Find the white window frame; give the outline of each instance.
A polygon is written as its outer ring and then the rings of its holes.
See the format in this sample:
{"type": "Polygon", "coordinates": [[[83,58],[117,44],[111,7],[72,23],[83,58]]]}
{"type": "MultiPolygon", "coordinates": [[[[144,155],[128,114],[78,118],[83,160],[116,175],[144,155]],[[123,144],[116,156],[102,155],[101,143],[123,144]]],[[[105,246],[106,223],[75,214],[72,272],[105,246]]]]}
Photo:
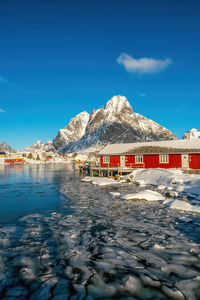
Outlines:
{"type": "Polygon", "coordinates": [[[159,163],[160,163],[164,164],[162,163],[167,164],[169,163],[169,155],[167,154],[162,154],[164,155],[159,155],[159,163]]]}
{"type": "Polygon", "coordinates": [[[103,163],[105,164],[109,164],[110,162],[110,156],[103,156],[103,163]]]}
{"type": "Polygon", "coordinates": [[[143,163],[143,155],[135,155],[135,163],[139,164],[142,163],[143,163]]]}

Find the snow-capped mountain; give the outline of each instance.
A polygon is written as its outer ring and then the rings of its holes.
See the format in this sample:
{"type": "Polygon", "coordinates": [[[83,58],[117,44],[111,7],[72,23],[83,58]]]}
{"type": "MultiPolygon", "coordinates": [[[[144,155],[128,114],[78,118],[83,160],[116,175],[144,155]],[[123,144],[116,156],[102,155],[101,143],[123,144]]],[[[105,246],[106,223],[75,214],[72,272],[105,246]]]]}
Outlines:
{"type": "Polygon", "coordinates": [[[188,132],[184,134],[183,139],[200,139],[200,131],[196,130],[198,129],[193,128],[193,129],[186,131],[188,132]]]}
{"type": "Polygon", "coordinates": [[[58,134],[53,142],[54,147],[58,153],[87,152],[92,152],[99,151],[101,148],[110,143],[122,143],[147,141],[158,140],[167,140],[176,139],[175,135],[165,128],[153,121],[139,114],[134,112],[126,97],[122,96],[113,96],[106,104],[104,108],[93,110],[90,115],[86,112],[81,113],[71,120],[67,126],[63,129],[59,130],[58,134]]]}
{"type": "Polygon", "coordinates": [[[6,143],[8,142],[3,141],[0,145],[0,152],[5,152],[6,154],[17,151],[13,149],[6,143]]]}
{"type": "Polygon", "coordinates": [[[90,115],[86,112],[84,111],[76,116],[72,119],[71,119],[69,123],[64,129],[60,129],[56,137],[53,142],[54,147],[58,150],[59,148],[60,152],[62,152],[62,148],[66,146],[67,145],[72,145],[70,144],[78,141],[84,136],[86,132],[86,128],[88,124],[89,118],[90,115]]]}
{"type": "Polygon", "coordinates": [[[39,140],[29,147],[25,148],[24,151],[29,152],[54,152],[55,150],[53,144],[54,143],[50,140],[49,140],[44,144],[39,140]]]}

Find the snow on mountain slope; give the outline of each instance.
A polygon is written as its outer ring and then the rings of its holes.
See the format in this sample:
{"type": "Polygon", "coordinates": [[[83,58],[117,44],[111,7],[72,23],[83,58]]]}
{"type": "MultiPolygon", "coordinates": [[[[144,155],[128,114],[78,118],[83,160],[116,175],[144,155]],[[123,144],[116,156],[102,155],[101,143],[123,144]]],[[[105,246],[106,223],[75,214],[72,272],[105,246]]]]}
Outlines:
{"type": "Polygon", "coordinates": [[[17,151],[13,149],[6,143],[8,142],[3,141],[0,145],[0,152],[6,152],[4,153],[8,154],[12,152],[14,152],[17,151]]]}
{"type": "Polygon", "coordinates": [[[44,144],[39,140],[29,147],[27,147],[23,150],[29,152],[54,152],[55,150],[53,144],[54,143],[50,140],[49,140],[44,144]]]}
{"type": "Polygon", "coordinates": [[[194,129],[188,130],[188,132],[184,134],[183,139],[200,139],[200,131],[196,130],[198,129],[192,128],[194,129]]]}
{"type": "Polygon", "coordinates": [[[164,140],[177,139],[170,131],[153,121],[141,115],[134,112],[126,97],[117,95],[111,98],[102,109],[93,110],[90,115],[88,113],[84,112],[72,119],[65,129],[59,130],[57,137],[54,139],[53,144],[56,150],[61,153],[84,152],[93,152],[98,151],[107,144],[112,143],[122,143],[157,140],[164,140]]]}
{"type": "Polygon", "coordinates": [[[64,129],[60,129],[56,138],[54,139],[53,144],[55,148],[56,149],[60,149],[60,153],[62,148],[71,143],[79,140],[85,133],[87,125],[88,125],[89,115],[88,113],[84,111],[76,116],[72,119],[71,119],[69,123],[64,129]]]}

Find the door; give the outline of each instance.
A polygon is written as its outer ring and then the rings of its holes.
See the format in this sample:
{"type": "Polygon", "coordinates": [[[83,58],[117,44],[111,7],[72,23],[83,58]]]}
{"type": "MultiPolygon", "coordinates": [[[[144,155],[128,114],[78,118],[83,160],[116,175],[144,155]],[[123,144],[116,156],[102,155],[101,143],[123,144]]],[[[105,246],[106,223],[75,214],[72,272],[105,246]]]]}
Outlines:
{"type": "Polygon", "coordinates": [[[189,168],[189,155],[187,154],[182,154],[182,168],[189,168]]]}
{"type": "Polygon", "coordinates": [[[125,167],[125,156],[120,156],[120,165],[121,167],[125,167]]]}

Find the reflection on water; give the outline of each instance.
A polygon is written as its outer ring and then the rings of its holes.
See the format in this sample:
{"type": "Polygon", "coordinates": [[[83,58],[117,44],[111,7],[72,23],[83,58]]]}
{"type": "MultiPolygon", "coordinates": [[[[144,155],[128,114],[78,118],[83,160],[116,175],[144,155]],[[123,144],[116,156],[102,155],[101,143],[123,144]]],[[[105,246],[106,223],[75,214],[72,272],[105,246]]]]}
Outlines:
{"type": "MultiPolygon", "coordinates": [[[[0,280],[1,284],[0,293],[1,298],[10,297],[24,299],[49,299],[60,300],[65,299],[76,300],[83,299],[87,300],[96,299],[148,299],[153,300],[182,299],[200,300],[200,220],[198,215],[186,214],[191,219],[190,223],[185,223],[179,220],[181,213],[170,211],[160,202],[153,203],[124,201],[111,195],[109,191],[117,191],[121,193],[133,192],[141,189],[131,184],[127,184],[115,186],[100,187],[81,182],[73,165],[57,166],[48,165],[46,166],[25,166],[20,169],[13,168],[7,168],[1,171],[0,200],[0,206],[7,200],[14,216],[15,210],[24,217],[17,219],[11,218],[4,227],[0,228],[0,280]],[[31,212],[38,213],[26,215],[25,207],[31,212]]],[[[7,208],[3,204],[2,208],[5,214],[7,208]]]]}
{"type": "Polygon", "coordinates": [[[76,172],[74,172],[74,165],[70,164],[57,165],[50,164],[46,165],[24,165],[26,166],[18,165],[13,166],[11,165],[0,165],[0,223],[11,222],[13,217],[14,217],[28,213],[32,213],[40,211],[50,211],[58,207],[63,197],[59,192],[59,186],[62,181],[66,181],[71,175],[76,176],[76,172]]]}

